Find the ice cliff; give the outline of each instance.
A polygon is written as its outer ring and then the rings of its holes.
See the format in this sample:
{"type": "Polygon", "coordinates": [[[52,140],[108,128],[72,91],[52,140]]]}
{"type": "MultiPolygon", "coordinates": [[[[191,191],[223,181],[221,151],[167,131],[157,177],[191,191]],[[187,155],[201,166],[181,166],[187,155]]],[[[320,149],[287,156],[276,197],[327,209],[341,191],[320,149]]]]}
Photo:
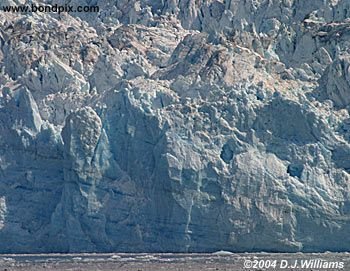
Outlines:
{"type": "MultiPolygon", "coordinates": [[[[209,252],[218,250],[241,251],[350,251],[350,115],[350,5],[348,1],[326,0],[247,0],[243,1],[217,0],[112,1],[108,0],[38,1],[34,4],[99,5],[100,13],[11,13],[0,11],[0,252],[110,252],[209,252]]],[[[23,4],[21,0],[4,0],[0,5],[23,4]]]]}

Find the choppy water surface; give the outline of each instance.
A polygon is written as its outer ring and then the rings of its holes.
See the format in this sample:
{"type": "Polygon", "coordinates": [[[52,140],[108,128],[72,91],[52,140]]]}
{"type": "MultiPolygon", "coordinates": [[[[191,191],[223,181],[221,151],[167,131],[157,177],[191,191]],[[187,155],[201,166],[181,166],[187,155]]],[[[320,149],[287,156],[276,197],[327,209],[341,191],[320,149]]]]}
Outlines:
{"type": "Polygon", "coordinates": [[[266,253],[250,254],[235,254],[227,252],[218,252],[211,254],[173,254],[169,253],[161,254],[136,254],[126,253],[104,254],[34,254],[9,254],[0,256],[0,271],[21,270],[68,270],[72,271],[81,270],[92,270],[96,271],[119,270],[153,271],[160,270],[173,271],[226,270],[238,271],[243,270],[314,270],[343,270],[350,271],[350,253],[344,253],[304,254],[301,253],[289,254],[270,254],[266,253]]]}

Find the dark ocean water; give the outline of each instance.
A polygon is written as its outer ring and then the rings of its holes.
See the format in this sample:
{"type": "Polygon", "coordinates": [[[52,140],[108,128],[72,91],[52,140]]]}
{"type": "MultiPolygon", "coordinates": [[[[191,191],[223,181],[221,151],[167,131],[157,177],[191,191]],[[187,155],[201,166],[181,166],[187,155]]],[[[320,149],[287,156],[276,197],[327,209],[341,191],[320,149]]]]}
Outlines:
{"type": "Polygon", "coordinates": [[[26,270],[30,271],[39,270],[53,270],[88,271],[92,270],[97,271],[117,270],[154,271],[160,270],[169,271],[181,271],[226,270],[238,271],[249,270],[290,270],[294,271],[301,270],[309,271],[342,270],[350,271],[350,253],[325,253],[321,254],[285,253],[272,254],[268,253],[259,253],[253,254],[249,253],[237,254],[226,252],[218,252],[210,254],[174,254],[170,253],[156,254],[148,254],[144,253],[140,254],[123,253],[105,254],[9,254],[0,256],[0,271],[21,270],[26,270]]]}

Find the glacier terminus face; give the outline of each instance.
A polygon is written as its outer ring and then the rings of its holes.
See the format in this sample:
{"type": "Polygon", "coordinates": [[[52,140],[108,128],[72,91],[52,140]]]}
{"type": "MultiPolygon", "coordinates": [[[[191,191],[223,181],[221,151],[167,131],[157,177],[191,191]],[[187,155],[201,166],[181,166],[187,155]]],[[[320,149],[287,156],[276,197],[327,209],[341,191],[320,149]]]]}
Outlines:
{"type": "MultiPolygon", "coordinates": [[[[325,0],[303,1],[288,0],[254,1],[209,0],[119,1],[57,0],[55,5],[98,6],[100,11],[94,13],[8,12],[3,7],[31,4],[21,0],[6,0],[0,2],[0,253],[101,252],[210,252],[222,250],[236,252],[317,252],[350,250],[350,27],[350,4],[346,1],[325,0]]],[[[53,5],[53,0],[32,0],[34,5],[53,5]]]]}

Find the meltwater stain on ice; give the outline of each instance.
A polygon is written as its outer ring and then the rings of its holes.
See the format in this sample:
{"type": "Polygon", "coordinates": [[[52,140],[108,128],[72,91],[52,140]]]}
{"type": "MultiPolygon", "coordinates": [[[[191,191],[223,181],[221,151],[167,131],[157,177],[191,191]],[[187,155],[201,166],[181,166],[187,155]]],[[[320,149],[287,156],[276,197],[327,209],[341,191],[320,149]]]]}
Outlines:
{"type": "Polygon", "coordinates": [[[6,211],[7,213],[6,202],[5,197],[0,197],[0,230],[5,226],[6,218],[6,211]]]}

